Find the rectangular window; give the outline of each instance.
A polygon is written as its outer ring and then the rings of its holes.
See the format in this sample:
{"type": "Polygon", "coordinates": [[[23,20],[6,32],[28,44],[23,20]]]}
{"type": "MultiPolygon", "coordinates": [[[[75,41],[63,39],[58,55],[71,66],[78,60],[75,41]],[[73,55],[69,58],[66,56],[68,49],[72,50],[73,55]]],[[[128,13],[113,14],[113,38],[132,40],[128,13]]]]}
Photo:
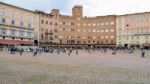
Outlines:
{"type": "Polygon", "coordinates": [[[114,36],[110,36],[110,38],[114,38],[114,36]]]}
{"type": "Polygon", "coordinates": [[[57,23],[55,23],[55,26],[57,26],[57,23]]]}
{"type": "Polygon", "coordinates": [[[20,37],[24,37],[24,32],[22,30],[20,33],[20,37]]]}
{"type": "Polygon", "coordinates": [[[72,29],[67,29],[68,32],[72,31],[70,30],[72,29]]]}
{"type": "Polygon", "coordinates": [[[73,32],[76,30],[72,29],[70,30],[73,32]]]}
{"type": "MultiPolygon", "coordinates": [[[[129,22],[129,20],[127,16],[125,18],[127,25],[129,22]]],[[[121,18],[120,17],[120,19],[121,19],[121,18]]]]}
{"type": "MultiPolygon", "coordinates": [[[[72,24],[69,22],[65,23],[69,26],[72,24]]],[[[58,23],[55,23],[55,26],[58,26],[56,24],[58,23]]]]}
{"type": "Polygon", "coordinates": [[[83,32],[86,32],[86,30],[83,30],[83,32]]]}
{"type": "Polygon", "coordinates": [[[141,28],[140,33],[144,33],[143,28],[142,30],[141,28]]]}
{"type": "Polygon", "coordinates": [[[110,29],[111,32],[114,32],[114,29],[110,29]]]}
{"type": "Polygon", "coordinates": [[[103,37],[105,36],[101,36],[101,39],[105,38],[103,37]]]}
{"type": "Polygon", "coordinates": [[[77,38],[80,38],[80,36],[77,36],[77,38]]]}
{"type": "Polygon", "coordinates": [[[127,36],[126,39],[127,40],[130,38],[127,36]]]}
{"type": "Polygon", "coordinates": [[[86,23],[83,23],[83,26],[86,26],[86,23]]]}
{"type": "Polygon", "coordinates": [[[60,25],[62,25],[62,22],[60,22],[60,25]]]}
{"type": "Polygon", "coordinates": [[[3,18],[2,20],[2,24],[6,24],[6,19],[3,18]]]}
{"type": "Polygon", "coordinates": [[[146,38],[147,39],[148,39],[148,35],[144,37],[146,38]]]}
{"type": "Polygon", "coordinates": [[[77,31],[78,32],[80,32],[79,28],[77,31]]]}
{"type": "Polygon", "coordinates": [[[80,23],[77,23],[77,26],[80,26],[80,23]]]}
{"type": "Polygon", "coordinates": [[[106,40],[108,37],[109,36],[105,36],[106,40]]]}
{"type": "Polygon", "coordinates": [[[42,19],[41,21],[42,25],[44,22],[42,19]]]}
{"type": "Polygon", "coordinates": [[[46,21],[46,24],[48,24],[48,21],[46,21]]]}
{"type": "Polygon", "coordinates": [[[32,32],[28,32],[28,36],[29,38],[33,38],[33,37],[32,34],[33,36],[32,32]]]}
{"type": "Polygon", "coordinates": [[[50,22],[50,25],[52,25],[52,22],[50,22]]]}
{"type": "Polygon", "coordinates": [[[100,23],[97,23],[97,26],[100,26],[100,23]]]}
{"type": "Polygon", "coordinates": [[[93,22],[93,26],[96,26],[95,22],[94,24],[93,22]]]}
{"type": "Polygon", "coordinates": [[[11,33],[12,36],[16,36],[14,35],[16,34],[14,30],[12,30],[11,33]]]}
{"type": "Polygon", "coordinates": [[[24,26],[23,22],[20,23],[21,28],[25,27],[24,26]]]}
{"type": "Polygon", "coordinates": [[[6,29],[2,29],[2,32],[1,32],[4,36],[6,34],[7,30],[6,29]]]}
{"type": "Polygon", "coordinates": [[[108,21],[107,23],[106,21],[105,25],[109,25],[108,21]]]}
{"type": "Polygon", "coordinates": [[[15,26],[15,21],[13,19],[11,24],[14,26],[15,26]]]}
{"type": "Polygon", "coordinates": [[[63,36],[59,36],[59,38],[63,38],[63,36]]]}
{"type": "Polygon", "coordinates": [[[12,18],[15,18],[16,14],[15,16],[15,13],[12,13],[12,18]]]}
{"type": "Polygon", "coordinates": [[[0,9],[0,15],[4,16],[2,15],[4,15],[4,10],[2,9],[0,9]]]}
{"type": "Polygon", "coordinates": [[[0,17],[2,15],[2,11],[0,9],[0,17]]]}
{"type": "Polygon", "coordinates": [[[91,38],[96,39],[95,35],[94,37],[91,38]]]}
{"type": "Polygon", "coordinates": [[[73,26],[74,24],[72,21],[71,25],[73,26]]]}
{"type": "Polygon", "coordinates": [[[29,29],[31,29],[31,23],[29,23],[28,26],[29,29]]]}
{"type": "Polygon", "coordinates": [[[84,39],[86,39],[86,37],[81,37],[84,39]]]}
{"type": "Polygon", "coordinates": [[[101,32],[104,32],[104,30],[101,30],[101,32]]]}
{"type": "Polygon", "coordinates": [[[114,24],[113,20],[112,22],[110,22],[111,25],[115,25],[114,24]]]}
{"type": "Polygon", "coordinates": [[[29,15],[28,18],[28,22],[32,22],[32,16],[29,15]]]}
{"type": "Polygon", "coordinates": [[[65,22],[63,22],[63,25],[65,25],[65,22]]]}
{"type": "Polygon", "coordinates": [[[105,32],[109,32],[108,28],[107,30],[106,28],[105,32]]]}
{"type": "Polygon", "coordinates": [[[132,41],[134,38],[134,36],[131,36],[132,41]]]}
{"type": "Polygon", "coordinates": [[[100,32],[100,30],[97,30],[97,32],[100,32]]]}
{"type": "Polygon", "coordinates": [[[95,28],[93,31],[94,32],[96,32],[95,28]]]}
{"type": "Polygon", "coordinates": [[[22,16],[20,17],[21,21],[23,21],[24,17],[22,16]]]}
{"type": "Polygon", "coordinates": [[[105,23],[101,23],[102,27],[104,24],[105,23]]]}
{"type": "Polygon", "coordinates": [[[121,36],[119,36],[119,40],[121,40],[121,36]]]}

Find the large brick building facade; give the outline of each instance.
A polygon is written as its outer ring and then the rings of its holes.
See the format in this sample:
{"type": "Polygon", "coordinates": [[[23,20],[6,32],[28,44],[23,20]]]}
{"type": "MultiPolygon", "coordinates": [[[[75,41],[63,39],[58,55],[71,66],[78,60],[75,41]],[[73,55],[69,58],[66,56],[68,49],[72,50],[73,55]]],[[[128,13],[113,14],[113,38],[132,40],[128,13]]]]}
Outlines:
{"type": "Polygon", "coordinates": [[[86,44],[90,45],[94,44],[101,45],[109,45],[107,44],[115,45],[116,43],[116,16],[99,16],[90,18],[86,17],[83,17],[83,10],[82,6],[78,5],[77,5],[73,7],[72,12],[72,16],[70,16],[60,15],[59,24],[59,35],[60,43],[63,44],[86,44]]]}

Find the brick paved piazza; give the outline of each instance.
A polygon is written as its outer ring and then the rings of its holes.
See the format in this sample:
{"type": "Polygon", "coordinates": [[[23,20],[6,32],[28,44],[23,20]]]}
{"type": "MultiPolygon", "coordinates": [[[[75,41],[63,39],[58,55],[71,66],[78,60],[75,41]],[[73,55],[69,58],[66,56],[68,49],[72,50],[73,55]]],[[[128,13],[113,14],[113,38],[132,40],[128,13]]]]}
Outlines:
{"type": "Polygon", "coordinates": [[[110,50],[106,53],[99,52],[91,53],[91,54],[84,51],[79,51],[79,55],[75,55],[75,52],[69,56],[66,54],[60,53],[59,55],[55,53],[54,54],[46,53],[42,53],[42,54],[35,57],[32,56],[32,53],[23,53],[23,56],[20,56],[18,52],[14,55],[10,54],[7,52],[0,52],[0,84],[150,84],[150,51],[146,51],[146,58],[144,58],[144,59],[140,57],[141,53],[141,52],[137,50],[132,54],[124,53],[123,51],[117,52],[117,54],[116,55],[112,55],[110,50]]]}

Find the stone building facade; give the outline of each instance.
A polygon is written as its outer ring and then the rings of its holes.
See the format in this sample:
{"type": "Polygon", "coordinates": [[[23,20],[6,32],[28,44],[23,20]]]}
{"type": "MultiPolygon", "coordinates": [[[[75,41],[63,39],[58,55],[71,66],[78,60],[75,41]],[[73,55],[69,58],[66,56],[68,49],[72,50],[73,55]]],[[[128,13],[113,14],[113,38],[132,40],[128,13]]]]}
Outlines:
{"type": "Polygon", "coordinates": [[[138,13],[132,14],[122,15],[117,17],[117,45],[122,45],[123,47],[126,43],[126,45],[135,46],[139,46],[139,47],[144,45],[148,45],[150,42],[150,14],[149,12],[146,12],[142,13],[138,13]]]}
{"type": "Polygon", "coordinates": [[[0,44],[13,45],[33,45],[34,43],[34,33],[35,33],[34,29],[38,29],[36,25],[37,24],[38,24],[37,20],[36,19],[38,18],[36,14],[35,15],[33,11],[18,7],[4,3],[0,2],[0,44]]]}
{"type": "Polygon", "coordinates": [[[45,13],[42,11],[36,10],[35,13],[38,14],[39,18],[39,25],[38,23],[39,27],[39,40],[41,44],[54,44],[58,43],[58,31],[59,25],[58,27],[59,23],[58,25],[59,17],[59,10],[57,9],[53,9],[51,13],[49,14],[45,13]]]}

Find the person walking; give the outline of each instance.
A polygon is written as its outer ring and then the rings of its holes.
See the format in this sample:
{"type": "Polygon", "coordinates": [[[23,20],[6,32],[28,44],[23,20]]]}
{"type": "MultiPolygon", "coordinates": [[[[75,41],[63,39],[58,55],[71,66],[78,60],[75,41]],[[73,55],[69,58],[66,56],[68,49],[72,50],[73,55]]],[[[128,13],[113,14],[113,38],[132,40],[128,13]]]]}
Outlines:
{"type": "Polygon", "coordinates": [[[20,55],[21,57],[23,53],[23,49],[21,49],[20,51],[20,55]]]}
{"type": "Polygon", "coordinates": [[[37,54],[37,50],[35,50],[35,52],[33,54],[34,58],[37,54]]]}
{"type": "Polygon", "coordinates": [[[39,55],[41,55],[42,51],[42,49],[39,49],[39,55]]]}
{"type": "Polygon", "coordinates": [[[76,52],[76,55],[78,55],[78,49],[76,52]]]}
{"type": "Polygon", "coordinates": [[[141,57],[144,58],[145,58],[145,53],[142,49],[141,57]]]}
{"type": "Polygon", "coordinates": [[[116,54],[116,50],[113,50],[112,54],[115,55],[116,54]]]}
{"type": "Polygon", "coordinates": [[[10,48],[11,54],[13,54],[13,47],[10,48]]]}

